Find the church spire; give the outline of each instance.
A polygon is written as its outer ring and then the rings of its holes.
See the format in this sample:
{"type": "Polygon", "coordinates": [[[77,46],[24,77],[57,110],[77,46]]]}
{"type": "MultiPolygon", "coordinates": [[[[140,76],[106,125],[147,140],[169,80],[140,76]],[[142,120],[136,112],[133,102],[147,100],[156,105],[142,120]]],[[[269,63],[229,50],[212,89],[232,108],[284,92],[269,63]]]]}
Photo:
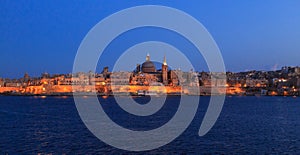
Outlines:
{"type": "Polygon", "coordinates": [[[163,65],[167,65],[166,58],[166,56],[164,56],[163,65]]]}

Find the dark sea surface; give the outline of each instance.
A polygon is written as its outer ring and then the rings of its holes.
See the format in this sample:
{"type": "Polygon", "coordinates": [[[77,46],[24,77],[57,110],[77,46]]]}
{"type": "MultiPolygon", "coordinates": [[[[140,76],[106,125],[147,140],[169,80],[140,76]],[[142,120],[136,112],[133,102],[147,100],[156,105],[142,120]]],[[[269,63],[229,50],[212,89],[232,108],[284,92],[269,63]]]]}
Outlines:
{"type": "MultiPolygon", "coordinates": [[[[172,142],[155,150],[140,152],[137,154],[244,154],[300,154],[300,98],[286,97],[254,97],[227,97],[221,114],[218,120],[209,133],[202,137],[198,137],[198,131],[209,102],[210,97],[201,97],[199,107],[195,118],[185,132],[172,142]]],[[[131,152],[118,149],[110,146],[102,142],[89,131],[81,120],[72,97],[52,97],[16,96],[0,96],[0,154],[95,154],[132,154],[138,152],[131,152]]],[[[106,112],[115,122],[124,127],[134,130],[148,130],[156,128],[162,125],[172,118],[178,107],[180,97],[170,96],[161,110],[155,114],[148,117],[137,117],[127,113],[121,109],[115,101],[113,97],[99,99],[106,112]]],[[[150,99],[146,97],[139,97],[134,99],[141,104],[145,104],[150,99]]]]}

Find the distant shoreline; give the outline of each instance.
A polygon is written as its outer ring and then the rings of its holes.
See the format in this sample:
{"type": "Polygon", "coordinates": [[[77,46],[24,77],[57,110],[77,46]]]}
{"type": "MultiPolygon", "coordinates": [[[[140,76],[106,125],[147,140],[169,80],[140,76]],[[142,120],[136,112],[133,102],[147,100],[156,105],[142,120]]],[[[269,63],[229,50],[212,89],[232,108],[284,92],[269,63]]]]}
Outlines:
{"type": "MultiPolygon", "coordinates": [[[[61,93],[43,94],[29,94],[11,93],[0,93],[0,96],[50,96],[48,97],[54,96],[52,97],[59,96],[69,96],[67,97],[73,96],[95,96],[95,94],[96,93],[79,93],[75,95],[72,93],[61,93]]],[[[222,94],[204,95],[197,95],[179,94],[169,94],[151,95],[144,95],[128,94],[130,95],[120,94],[115,95],[113,94],[96,94],[96,96],[100,97],[103,96],[109,97],[110,96],[126,96],[143,97],[152,96],[157,97],[155,96],[159,97],[164,95],[171,96],[180,96],[184,95],[189,96],[221,96],[222,94]]],[[[265,97],[276,97],[274,96],[283,97],[300,97],[300,96],[294,95],[254,95],[256,94],[250,95],[245,95],[247,94],[239,95],[241,94],[234,95],[230,94],[226,94],[225,97],[242,96],[246,97],[247,96],[265,97]]]]}

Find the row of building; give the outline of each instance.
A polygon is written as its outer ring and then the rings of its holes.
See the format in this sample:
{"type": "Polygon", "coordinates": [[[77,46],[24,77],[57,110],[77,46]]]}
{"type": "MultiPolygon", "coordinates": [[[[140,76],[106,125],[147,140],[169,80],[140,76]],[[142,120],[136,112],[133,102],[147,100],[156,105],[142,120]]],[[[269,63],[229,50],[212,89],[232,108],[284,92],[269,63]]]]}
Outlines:
{"type": "Polygon", "coordinates": [[[274,71],[252,71],[235,73],[231,72],[223,73],[195,72],[192,71],[186,72],[179,70],[171,70],[167,64],[166,57],[164,57],[161,68],[157,69],[155,64],[150,59],[150,55],[147,55],[144,63],[137,65],[134,71],[122,72],[110,72],[108,67],[104,67],[101,73],[90,72],[86,73],[83,72],[70,74],[59,74],[51,75],[47,73],[43,73],[40,77],[30,77],[26,72],[23,78],[17,79],[4,79],[0,78],[0,93],[6,93],[10,92],[24,94],[51,94],[60,93],[83,92],[96,92],[100,94],[125,93],[125,92],[136,93],[140,91],[147,91],[150,87],[157,92],[164,93],[174,93],[172,94],[184,93],[194,95],[211,95],[212,88],[217,88],[217,94],[240,95],[299,95],[300,83],[300,67],[284,67],[280,70],[274,71]]]}
{"type": "Polygon", "coordinates": [[[299,96],[300,80],[300,67],[282,67],[282,69],[274,71],[255,71],[241,72],[237,73],[227,72],[227,81],[228,93],[237,94],[244,94],[249,95],[253,94],[270,95],[280,95],[299,96]]]}
{"type": "Polygon", "coordinates": [[[149,86],[156,89],[159,93],[161,89],[165,89],[164,93],[182,93],[184,90],[180,87],[186,86],[185,91],[191,93],[191,88],[187,87],[199,87],[199,81],[195,72],[183,72],[179,70],[170,70],[168,67],[165,56],[161,69],[157,69],[154,63],[150,59],[150,55],[146,55],[146,61],[142,64],[137,64],[135,71],[121,72],[110,72],[106,66],[101,73],[90,72],[86,73],[83,72],[70,74],[59,74],[51,75],[47,73],[43,73],[40,77],[30,77],[26,72],[23,78],[17,79],[0,79],[0,92],[7,92],[11,91],[23,94],[45,94],[77,92],[96,92],[102,94],[111,94],[113,90],[118,93],[126,92],[135,93],[139,91],[148,91],[149,86]]]}

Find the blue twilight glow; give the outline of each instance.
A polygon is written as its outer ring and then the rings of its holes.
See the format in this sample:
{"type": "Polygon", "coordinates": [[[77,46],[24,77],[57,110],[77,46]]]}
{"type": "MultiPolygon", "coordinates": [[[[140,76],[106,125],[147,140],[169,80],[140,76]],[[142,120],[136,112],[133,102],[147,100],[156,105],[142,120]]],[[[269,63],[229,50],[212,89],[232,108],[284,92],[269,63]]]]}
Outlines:
{"type": "MultiPolygon", "coordinates": [[[[0,63],[1,67],[0,72],[0,77],[17,78],[23,76],[24,72],[28,72],[32,76],[39,76],[41,72],[58,73],[70,73],[72,70],[73,61],[79,45],[86,34],[94,25],[107,16],[123,9],[139,5],[163,5],[179,9],[191,15],[200,21],[208,30],[214,38],[222,52],[227,70],[232,71],[240,71],[256,69],[259,70],[272,70],[287,65],[295,66],[299,65],[300,51],[300,1],[295,0],[287,1],[272,0],[262,1],[257,0],[251,1],[209,1],[204,2],[195,0],[191,1],[156,1],[152,0],[138,1],[64,1],[54,0],[48,1],[28,0],[14,1],[4,0],[0,2],[0,63]]],[[[173,34],[163,30],[163,36],[157,35],[160,30],[148,28],[140,29],[119,36],[127,39],[116,39],[116,42],[111,44],[117,44],[120,46],[110,46],[109,52],[103,55],[109,58],[116,59],[122,50],[141,41],[157,39],[178,45],[188,56],[193,57],[190,53],[192,48],[179,37],[174,39],[173,34]],[[141,34],[143,39],[137,40],[133,38],[141,38],[141,34]]],[[[200,56],[199,62],[195,68],[200,71],[206,70],[206,66],[200,56]]],[[[108,59],[99,63],[99,69],[105,65],[112,67],[114,62],[108,59]]]]}

